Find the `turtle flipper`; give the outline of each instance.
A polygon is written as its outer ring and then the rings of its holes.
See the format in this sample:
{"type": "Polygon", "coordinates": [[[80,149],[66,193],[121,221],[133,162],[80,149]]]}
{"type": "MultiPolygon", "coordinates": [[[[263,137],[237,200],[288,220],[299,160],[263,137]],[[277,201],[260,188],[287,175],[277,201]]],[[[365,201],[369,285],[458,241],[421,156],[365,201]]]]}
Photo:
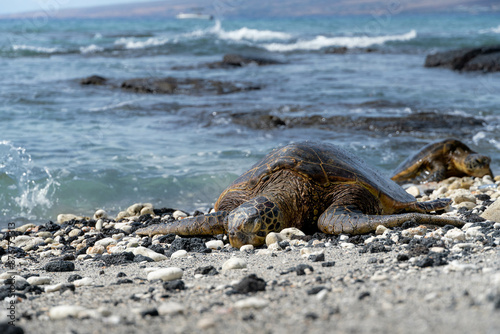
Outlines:
{"type": "Polygon", "coordinates": [[[163,223],[149,226],[137,230],[135,234],[144,235],[168,234],[171,233],[185,236],[198,235],[214,235],[226,233],[225,222],[227,215],[227,211],[220,211],[212,213],[175,221],[170,223],[163,223]]]}
{"type": "Polygon", "coordinates": [[[413,221],[417,223],[423,223],[432,224],[440,226],[449,225],[460,227],[465,223],[456,218],[450,217],[436,216],[420,213],[410,213],[387,215],[373,215],[363,214],[362,212],[351,207],[344,207],[332,205],[322,214],[318,220],[318,228],[323,232],[329,234],[349,234],[354,235],[359,234],[363,234],[375,231],[378,225],[382,225],[386,227],[395,227],[400,226],[407,221],[413,221]]]}

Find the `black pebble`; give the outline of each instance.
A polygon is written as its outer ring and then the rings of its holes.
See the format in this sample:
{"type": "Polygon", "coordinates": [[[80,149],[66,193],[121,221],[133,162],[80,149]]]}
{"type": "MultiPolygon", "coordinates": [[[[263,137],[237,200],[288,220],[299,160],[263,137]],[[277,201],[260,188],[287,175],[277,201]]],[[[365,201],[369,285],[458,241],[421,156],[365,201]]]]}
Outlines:
{"type": "Polygon", "coordinates": [[[368,292],[363,292],[359,295],[358,299],[360,300],[364,300],[363,299],[370,296],[370,293],[368,292]]]}
{"type": "Polygon", "coordinates": [[[306,314],[305,317],[307,319],[314,320],[318,319],[319,316],[315,313],[314,312],[310,312],[306,314]]]}
{"type": "Polygon", "coordinates": [[[389,250],[382,244],[378,242],[371,242],[363,247],[360,251],[359,249],[359,253],[373,253],[388,252],[389,250]]]}
{"type": "Polygon", "coordinates": [[[142,311],[141,314],[142,317],[151,316],[151,317],[158,316],[159,316],[158,310],[155,307],[154,309],[150,309],[142,311]]]}
{"type": "Polygon", "coordinates": [[[185,290],[185,285],[183,281],[178,279],[179,280],[175,280],[166,282],[163,284],[163,288],[167,291],[176,291],[185,290]]]}
{"type": "Polygon", "coordinates": [[[329,262],[324,262],[321,264],[323,268],[324,267],[331,267],[335,266],[335,261],[327,261],[329,262]]]}
{"type": "Polygon", "coordinates": [[[131,284],[134,282],[130,279],[119,279],[116,283],[117,285],[124,284],[131,284]]]}
{"type": "Polygon", "coordinates": [[[215,267],[211,266],[202,266],[204,267],[199,267],[195,270],[194,274],[199,274],[213,276],[218,274],[218,272],[215,267]]]}
{"type": "Polygon", "coordinates": [[[406,254],[401,253],[397,255],[397,261],[401,262],[406,261],[410,260],[409,259],[409,256],[406,254]]]}
{"type": "Polygon", "coordinates": [[[44,270],[48,271],[49,272],[62,272],[73,271],[75,270],[75,266],[73,262],[60,260],[58,261],[52,261],[48,263],[44,266],[44,270]]]}
{"type": "Polygon", "coordinates": [[[154,260],[152,258],[145,256],[141,254],[137,254],[134,258],[134,262],[141,262],[145,261],[150,262],[154,262],[154,260]]]}
{"type": "Polygon", "coordinates": [[[117,275],[117,277],[126,277],[127,275],[123,272],[119,272],[117,275]]]}
{"type": "Polygon", "coordinates": [[[263,279],[258,277],[254,274],[252,274],[248,276],[243,278],[240,282],[236,284],[233,288],[234,293],[246,294],[247,293],[262,291],[265,291],[266,287],[266,283],[263,279]]]}
{"type": "Polygon", "coordinates": [[[315,287],[314,287],[306,291],[307,294],[310,295],[315,295],[319,293],[321,291],[325,289],[325,287],[323,286],[317,286],[315,287]]]}
{"type": "Polygon", "coordinates": [[[321,262],[325,261],[325,258],[324,253],[319,253],[321,254],[313,254],[309,255],[308,259],[313,262],[321,262]]]}
{"type": "Polygon", "coordinates": [[[300,264],[296,266],[294,270],[295,270],[298,276],[305,275],[305,270],[308,269],[312,272],[314,271],[312,266],[304,264],[300,264]]]}
{"type": "Polygon", "coordinates": [[[5,334],[24,334],[24,332],[23,328],[22,328],[17,325],[13,326],[8,324],[9,323],[0,323],[0,333],[5,334]]]}
{"type": "Polygon", "coordinates": [[[69,276],[67,280],[69,282],[75,282],[73,281],[81,279],[83,278],[79,275],[77,274],[73,274],[69,276]]]}

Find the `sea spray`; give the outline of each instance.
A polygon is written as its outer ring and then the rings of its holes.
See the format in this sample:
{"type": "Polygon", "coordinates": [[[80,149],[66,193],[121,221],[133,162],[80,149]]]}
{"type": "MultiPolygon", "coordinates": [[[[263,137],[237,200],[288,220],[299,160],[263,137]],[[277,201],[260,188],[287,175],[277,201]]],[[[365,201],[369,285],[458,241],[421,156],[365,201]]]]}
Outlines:
{"type": "Polygon", "coordinates": [[[52,176],[48,168],[36,168],[30,156],[23,147],[17,147],[8,141],[0,141],[0,201],[1,205],[0,214],[0,221],[6,222],[13,219],[23,218],[29,220],[40,218],[53,204],[53,200],[52,196],[56,190],[59,184],[52,176]]]}

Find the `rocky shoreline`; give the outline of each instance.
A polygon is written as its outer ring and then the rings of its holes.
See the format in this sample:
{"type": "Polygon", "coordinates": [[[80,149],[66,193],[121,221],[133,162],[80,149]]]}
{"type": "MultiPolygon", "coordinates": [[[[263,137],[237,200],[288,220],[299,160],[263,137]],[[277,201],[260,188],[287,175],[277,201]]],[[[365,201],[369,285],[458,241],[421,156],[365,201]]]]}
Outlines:
{"type": "Polygon", "coordinates": [[[269,235],[264,246],[257,249],[247,246],[239,250],[231,247],[224,235],[200,238],[183,238],[173,235],[146,237],[135,236],[134,231],[140,226],[187,217],[187,212],[170,209],[157,209],[149,204],[135,204],[114,217],[99,209],[91,218],[60,214],[57,223],[50,222],[42,225],[10,226],[13,231],[0,233],[0,251],[2,263],[0,296],[4,304],[0,325],[1,333],[38,333],[73,332],[78,333],[123,332],[182,333],[200,332],[215,333],[250,333],[258,330],[268,333],[356,332],[385,333],[389,332],[492,333],[500,330],[500,200],[500,178],[479,178],[452,178],[442,182],[406,188],[421,201],[448,196],[454,200],[449,211],[440,214],[459,217],[467,223],[461,229],[450,226],[439,228],[406,222],[403,227],[390,229],[379,227],[375,233],[360,236],[305,235],[294,228],[269,235]]]}

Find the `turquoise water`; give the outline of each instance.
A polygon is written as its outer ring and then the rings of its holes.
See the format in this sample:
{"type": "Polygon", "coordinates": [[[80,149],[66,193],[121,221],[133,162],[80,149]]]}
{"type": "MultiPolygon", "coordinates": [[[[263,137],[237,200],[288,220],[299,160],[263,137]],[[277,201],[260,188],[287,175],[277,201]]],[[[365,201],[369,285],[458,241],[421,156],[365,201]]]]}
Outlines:
{"type": "Polygon", "coordinates": [[[428,142],[450,136],[458,137],[474,149],[493,156],[493,172],[499,173],[500,143],[500,74],[459,73],[444,69],[428,69],[423,67],[426,54],[453,48],[500,44],[500,17],[492,15],[470,16],[394,16],[360,17],[209,21],[144,19],[96,20],[0,21],[0,65],[3,73],[0,94],[0,227],[11,221],[47,222],[63,212],[90,215],[97,209],[104,208],[113,214],[136,202],[151,202],[157,207],[207,210],[231,181],[274,147],[301,140],[320,140],[340,145],[354,152],[387,173],[414,150],[428,142]],[[141,77],[203,78],[260,85],[263,89],[232,94],[199,96],[137,94],[109,88],[81,86],[78,80],[94,74],[118,80],[141,77]],[[438,126],[411,130],[370,127],[360,129],[352,126],[312,124],[305,126],[294,125],[293,119],[346,117],[355,122],[366,117],[400,119],[426,112],[438,113],[444,118],[461,117],[483,122],[471,130],[438,126]],[[237,53],[277,59],[285,64],[265,67],[250,66],[234,69],[211,69],[198,65],[221,60],[226,53],[237,53]],[[236,119],[256,118],[262,115],[270,115],[293,121],[285,127],[258,129],[236,119]],[[330,54],[327,50],[347,46],[347,54],[330,54]]]}

